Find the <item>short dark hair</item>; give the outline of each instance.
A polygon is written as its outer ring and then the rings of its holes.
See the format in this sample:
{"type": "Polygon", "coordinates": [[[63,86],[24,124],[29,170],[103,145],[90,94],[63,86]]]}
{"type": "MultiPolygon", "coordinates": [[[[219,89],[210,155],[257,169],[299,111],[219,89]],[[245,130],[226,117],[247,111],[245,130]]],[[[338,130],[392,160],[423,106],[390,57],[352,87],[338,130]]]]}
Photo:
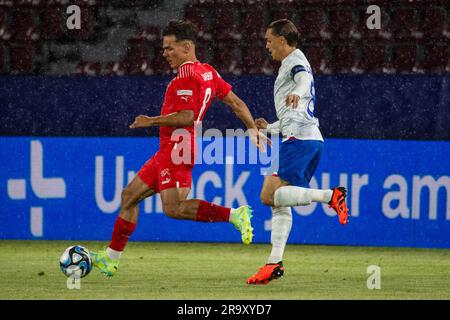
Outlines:
{"type": "Polygon", "coordinates": [[[196,38],[198,31],[197,27],[193,23],[189,21],[179,20],[171,20],[168,24],[163,30],[162,35],[165,36],[170,36],[172,35],[176,37],[177,41],[187,40],[192,41],[195,45],[196,41],[196,38]]]}
{"type": "Polygon", "coordinates": [[[299,37],[300,35],[298,30],[296,27],[290,20],[286,19],[280,19],[282,20],[277,20],[271,23],[268,27],[268,29],[271,29],[273,34],[276,36],[283,36],[286,40],[289,46],[293,47],[297,47],[297,46],[299,42],[299,37]]]}

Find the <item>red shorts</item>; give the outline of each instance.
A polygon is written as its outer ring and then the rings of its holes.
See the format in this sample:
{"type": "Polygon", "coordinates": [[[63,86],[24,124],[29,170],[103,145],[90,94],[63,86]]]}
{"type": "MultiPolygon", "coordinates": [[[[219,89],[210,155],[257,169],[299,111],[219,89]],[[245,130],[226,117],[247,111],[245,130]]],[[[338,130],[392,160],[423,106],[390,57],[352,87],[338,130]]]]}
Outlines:
{"type": "Polygon", "coordinates": [[[141,180],[149,186],[149,188],[158,193],[166,189],[173,188],[191,188],[192,178],[192,166],[186,165],[174,165],[170,159],[170,154],[162,153],[160,149],[156,154],[145,163],[137,173],[141,180]]]}

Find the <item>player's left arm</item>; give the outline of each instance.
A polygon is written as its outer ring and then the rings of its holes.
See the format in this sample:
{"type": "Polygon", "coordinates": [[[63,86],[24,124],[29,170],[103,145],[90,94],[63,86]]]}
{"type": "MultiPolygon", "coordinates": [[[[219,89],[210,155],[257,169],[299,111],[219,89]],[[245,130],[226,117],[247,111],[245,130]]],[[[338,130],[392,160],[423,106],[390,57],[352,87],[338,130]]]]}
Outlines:
{"type": "Polygon", "coordinates": [[[225,96],[222,100],[225,104],[229,105],[238,118],[242,121],[247,128],[249,132],[250,138],[255,145],[263,152],[265,152],[265,148],[264,143],[267,143],[270,147],[271,141],[263,133],[259,132],[256,125],[252,115],[247,106],[245,102],[237,96],[234,92],[230,90],[225,96]]]}
{"type": "Polygon", "coordinates": [[[297,108],[299,102],[302,96],[308,95],[309,86],[310,82],[310,76],[305,67],[301,65],[296,65],[291,69],[291,73],[290,75],[292,79],[296,85],[293,91],[287,96],[285,100],[286,106],[292,106],[293,109],[297,108]]]}
{"type": "Polygon", "coordinates": [[[231,108],[236,115],[244,124],[247,128],[248,129],[257,129],[256,125],[252,116],[245,102],[238,97],[234,92],[230,90],[229,92],[222,100],[224,103],[231,107],[231,108]]]}
{"type": "Polygon", "coordinates": [[[141,115],[137,116],[134,121],[130,126],[130,128],[142,128],[154,126],[163,126],[180,127],[184,127],[193,125],[194,121],[194,110],[181,110],[167,115],[150,117],[149,116],[141,115]]]}

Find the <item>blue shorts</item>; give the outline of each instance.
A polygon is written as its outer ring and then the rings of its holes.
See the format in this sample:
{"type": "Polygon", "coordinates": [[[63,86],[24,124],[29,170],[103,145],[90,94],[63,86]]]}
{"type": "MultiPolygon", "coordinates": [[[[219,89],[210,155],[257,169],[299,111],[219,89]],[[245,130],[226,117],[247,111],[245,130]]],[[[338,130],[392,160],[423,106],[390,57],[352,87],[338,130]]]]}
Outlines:
{"type": "Polygon", "coordinates": [[[323,148],[323,142],[318,140],[305,140],[291,139],[282,143],[280,147],[279,158],[279,168],[277,175],[283,180],[294,186],[304,187],[308,187],[311,179],[317,167],[320,160],[323,148]]]}

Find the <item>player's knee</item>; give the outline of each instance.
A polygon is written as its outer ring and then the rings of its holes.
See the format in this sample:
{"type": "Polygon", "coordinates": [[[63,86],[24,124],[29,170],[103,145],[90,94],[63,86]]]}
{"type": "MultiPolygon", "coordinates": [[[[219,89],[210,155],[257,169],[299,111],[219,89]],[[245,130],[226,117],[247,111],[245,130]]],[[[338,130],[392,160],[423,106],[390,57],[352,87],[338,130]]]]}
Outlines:
{"type": "Polygon", "coordinates": [[[179,214],[184,216],[187,215],[187,214],[189,210],[188,205],[187,207],[187,202],[185,201],[180,201],[178,208],[179,212],[179,214]]]}
{"type": "Polygon", "coordinates": [[[134,199],[135,197],[133,192],[127,188],[125,188],[122,192],[121,196],[122,206],[123,207],[128,208],[134,205],[136,201],[134,199]]]}
{"type": "Polygon", "coordinates": [[[169,217],[176,219],[183,219],[183,216],[179,205],[168,205],[164,206],[163,204],[163,209],[165,214],[169,217]]]}
{"type": "Polygon", "coordinates": [[[265,205],[268,206],[273,206],[274,204],[273,197],[274,196],[267,193],[261,193],[260,198],[261,202],[265,205]]]}

